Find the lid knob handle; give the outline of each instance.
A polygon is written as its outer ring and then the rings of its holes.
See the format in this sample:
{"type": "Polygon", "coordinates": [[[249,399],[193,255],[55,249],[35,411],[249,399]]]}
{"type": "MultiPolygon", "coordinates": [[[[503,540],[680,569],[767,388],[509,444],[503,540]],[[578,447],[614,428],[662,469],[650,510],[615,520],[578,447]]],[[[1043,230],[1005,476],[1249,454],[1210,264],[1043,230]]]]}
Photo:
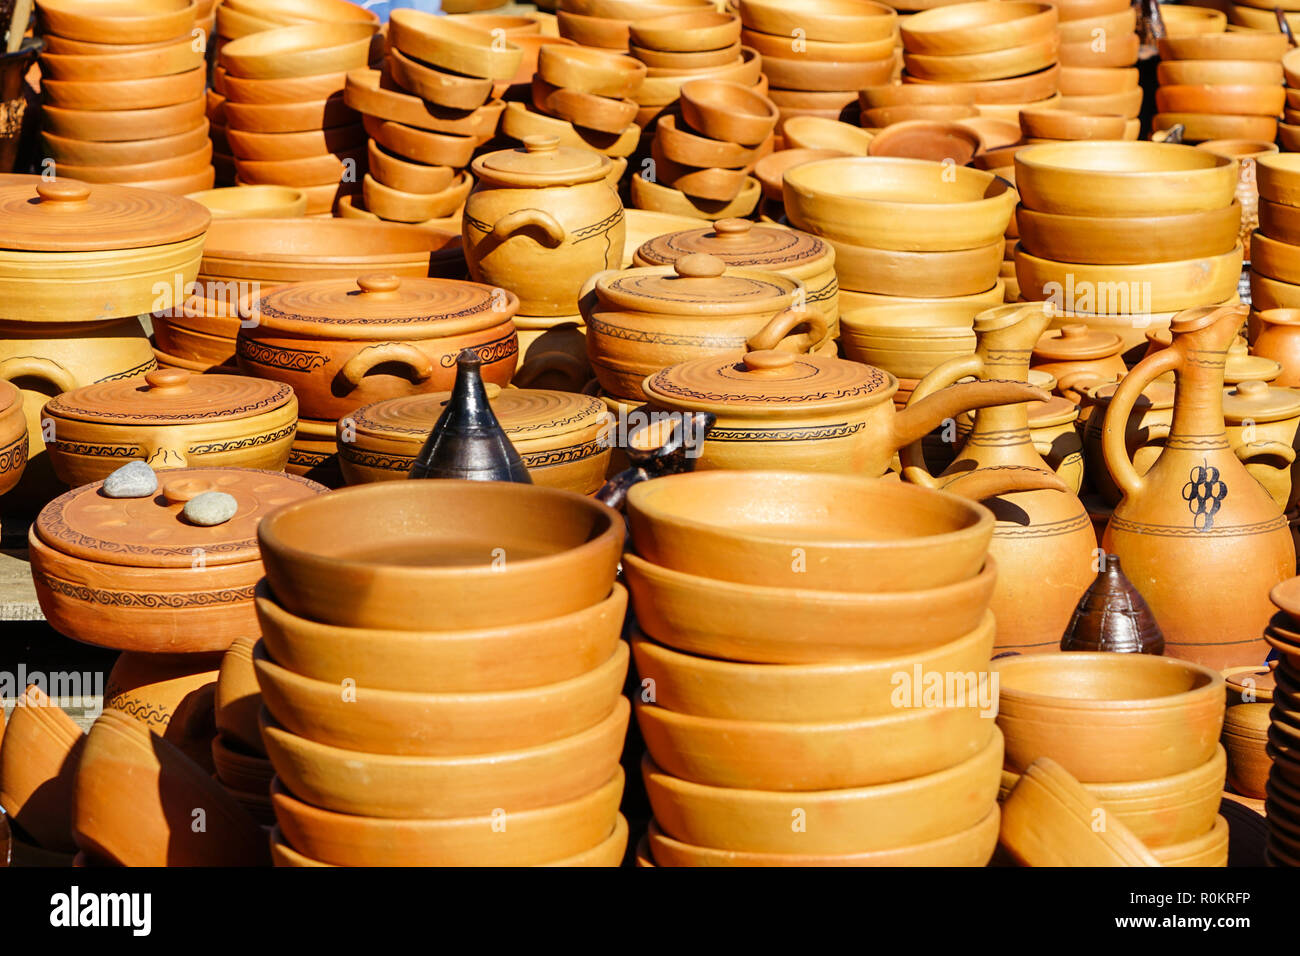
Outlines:
{"type": "Polygon", "coordinates": [[[527,153],[544,153],[556,151],[561,143],[558,136],[546,134],[548,135],[532,135],[524,137],[522,142],[527,153]]]}
{"type": "Polygon", "coordinates": [[[206,479],[196,478],[178,478],[164,483],[162,489],[163,495],[170,504],[184,504],[202,493],[215,490],[212,482],[206,479]]]}
{"type": "Polygon", "coordinates": [[[1084,324],[1079,323],[1062,326],[1060,330],[1060,338],[1065,339],[1079,339],[1087,337],[1089,333],[1089,328],[1084,324]]]}
{"type": "Polygon", "coordinates": [[[44,180],[36,186],[36,191],[42,202],[56,208],[85,203],[89,198],[91,191],[90,186],[77,180],[57,179],[44,180]]]}
{"type": "Polygon", "coordinates": [[[686,278],[716,278],[722,276],[725,270],[725,263],[720,258],[702,253],[694,253],[682,257],[675,261],[674,267],[677,275],[686,278]]]}
{"type": "Polygon", "coordinates": [[[748,351],[743,360],[747,371],[760,373],[769,372],[778,372],[790,368],[794,362],[794,355],[788,352],[771,349],[748,351]]]}
{"type": "Polygon", "coordinates": [[[388,274],[368,274],[359,277],[357,281],[358,286],[362,293],[376,295],[386,295],[394,293],[398,290],[401,284],[401,280],[399,276],[388,274]]]}
{"type": "Polygon", "coordinates": [[[714,233],[720,238],[740,239],[748,235],[752,229],[753,223],[749,220],[737,218],[720,219],[714,223],[714,233]]]}
{"type": "Polygon", "coordinates": [[[190,371],[183,369],[164,369],[160,368],[146,373],[145,378],[150,392],[177,392],[188,391],[191,375],[190,371]]]}
{"type": "Polygon", "coordinates": [[[1245,397],[1261,397],[1269,393],[1270,387],[1267,382],[1260,380],[1246,380],[1236,384],[1235,388],[1237,395],[1245,397]]]}

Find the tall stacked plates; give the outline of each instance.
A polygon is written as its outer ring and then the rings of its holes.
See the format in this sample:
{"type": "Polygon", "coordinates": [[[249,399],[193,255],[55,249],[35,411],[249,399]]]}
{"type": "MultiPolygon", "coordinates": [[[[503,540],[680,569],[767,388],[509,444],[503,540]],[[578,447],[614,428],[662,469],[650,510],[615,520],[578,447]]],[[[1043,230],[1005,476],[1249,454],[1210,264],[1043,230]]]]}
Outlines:
{"type": "Polygon", "coordinates": [[[1061,39],[1059,86],[1062,96],[1061,107],[1099,113],[1119,113],[1136,116],[1142,101],[1136,65],[1139,53],[1139,42],[1136,32],[1136,18],[1129,0],[1052,0],[1059,16],[1061,39]]]}
{"type": "Polygon", "coordinates": [[[1300,623],[1300,578],[1293,578],[1276,586],[1269,596],[1282,612],[1274,617],[1264,637],[1281,655],[1277,667],[1270,726],[1267,732],[1266,752],[1272,759],[1266,790],[1266,812],[1269,829],[1268,845],[1270,862],[1280,866],[1300,866],[1300,623]]]}
{"type": "Polygon", "coordinates": [[[986,680],[994,626],[988,607],[995,572],[986,554],[994,522],[983,508],[942,493],[848,476],[714,471],[658,479],[632,488],[627,505],[638,556],[624,556],[624,567],[642,634],[633,644],[643,689],[636,715],[649,752],[642,769],[654,814],[648,844],[660,866],[985,865],[999,829],[995,801],[1003,744],[991,718],[994,695],[986,680]],[[962,693],[924,695],[937,673],[962,676],[962,693]]]}
{"type": "MultiPolygon", "coordinates": [[[[1159,65],[1159,87],[1156,93],[1157,113],[1153,121],[1156,129],[1168,129],[1178,123],[1184,127],[1184,142],[1226,139],[1272,142],[1277,133],[1277,118],[1283,111],[1285,96],[1282,86],[1282,68],[1276,60],[1210,60],[1194,55],[1199,50],[1194,46],[1183,50],[1188,56],[1178,57],[1180,35],[1161,40],[1161,55],[1167,59],[1159,65]]],[[[1212,50],[1219,35],[1231,40],[1231,34],[1184,34],[1212,50]]]]}
{"type": "Polygon", "coordinates": [[[1257,311],[1300,306],[1300,156],[1289,153],[1260,156],[1256,162],[1256,169],[1259,200],[1259,229],[1252,238],[1251,277],[1252,305],[1257,311]]]}
{"type": "Polygon", "coordinates": [[[264,708],[261,717],[263,743],[276,772],[271,801],[279,826],[271,849],[278,865],[517,865],[618,866],[627,844],[627,824],[617,812],[624,782],[619,764],[630,707],[621,693],[630,654],[619,638],[627,595],[613,582],[625,531],[619,514],[581,495],[528,485],[449,481],[411,481],[347,488],[311,508],[289,506],[261,525],[270,591],[259,603],[264,639],[253,655],[264,708]]]}
{"type": "Polygon", "coordinates": [[[1291,111],[1300,110],[1300,57],[1288,53],[1282,57],[1282,65],[1286,90],[1286,104],[1285,121],[1279,127],[1279,137],[1284,148],[1289,151],[1300,149],[1300,123],[1291,121],[1297,115],[1291,111]]]}

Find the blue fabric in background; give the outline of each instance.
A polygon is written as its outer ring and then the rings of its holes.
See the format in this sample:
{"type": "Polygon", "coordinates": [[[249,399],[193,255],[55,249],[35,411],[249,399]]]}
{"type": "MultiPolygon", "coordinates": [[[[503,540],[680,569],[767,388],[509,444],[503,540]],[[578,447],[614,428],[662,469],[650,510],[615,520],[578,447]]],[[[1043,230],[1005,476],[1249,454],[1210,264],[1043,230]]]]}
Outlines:
{"type": "Polygon", "coordinates": [[[391,10],[407,8],[436,14],[441,12],[441,0],[351,0],[351,2],[371,10],[377,14],[382,22],[387,22],[391,10]]]}

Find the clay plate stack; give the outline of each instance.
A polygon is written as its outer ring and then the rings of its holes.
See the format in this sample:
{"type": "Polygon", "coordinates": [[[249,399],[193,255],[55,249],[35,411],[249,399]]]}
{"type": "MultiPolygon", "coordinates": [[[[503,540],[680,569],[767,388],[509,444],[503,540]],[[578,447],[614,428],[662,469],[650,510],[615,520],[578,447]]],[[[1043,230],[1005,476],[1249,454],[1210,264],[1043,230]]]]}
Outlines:
{"type": "Polygon", "coordinates": [[[618,810],[624,782],[619,763],[630,707],[621,693],[630,655],[619,638],[627,594],[613,582],[625,531],[619,514],[581,495],[525,485],[447,480],[402,482],[345,489],[309,509],[291,505],[260,526],[270,589],[259,601],[264,637],[253,656],[262,698],[261,733],[276,776],[271,801],[279,827],[272,844],[276,865],[401,866],[533,865],[617,867],[627,846],[627,826],[618,810]]]}
{"type": "Polygon", "coordinates": [[[1300,230],[1300,164],[1293,153],[1260,156],[1255,163],[1257,178],[1259,227],[1252,239],[1251,281],[1252,304],[1259,311],[1281,308],[1293,308],[1300,305],[1300,230]]]}
{"type": "MultiPolygon", "coordinates": [[[[1159,66],[1159,86],[1156,92],[1156,113],[1152,124],[1157,131],[1183,125],[1183,142],[1232,139],[1271,143],[1278,135],[1278,117],[1287,109],[1286,120],[1293,128],[1300,111],[1290,111],[1282,84],[1282,70],[1277,60],[1206,60],[1194,56],[1178,57],[1175,47],[1180,35],[1175,34],[1161,42],[1161,55],[1174,54],[1159,66]]],[[[1216,34],[1190,34],[1202,42],[1213,43],[1216,34]]]]}
{"type": "Polygon", "coordinates": [[[1293,578],[1275,586],[1269,597],[1280,610],[1266,630],[1265,640],[1281,654],[1274,675],[1273,700],[1265,747],[1267,756],[1272,761],[1266,786],[1266,813],[1269,830],[1268,847],[1269,862],[1278,866],[1300,866],[1300,623],[1300,602],[1297,597],[1300,579],[1293,578]]]}
{"type": "Polygon", "coordinates": [[[985,865],[999,829],[995,790],[1002,757],[1002,737],[977,699],[988,692],[987,669],[995,628],[988,607],[995,571],[987,556],[993,517],[981,507],[942,493],[858,477],[771,472],[711,471],[662,478],[632,487],[627,507],[637,554],[623,557],[640,631],[633,646],[644,691],[637,703],[638,721],[649,752],[641,767],[654,813],[649,840],[655,864],[663,866],[985,865]],[[967,693],[922,697],[927,672],[962,673],[967,693]],[[826,520],[828,499],[837,502],[834,522],[826,520]]]}
{"type": "Polygon", "coordinates": [[[193,0],[155,0],[142,4],[109,0],[81,2],[51,0],[38,4],[38,28],[47,40],[41,59],[43,104],[42,155],[53,161],[51,173],[88,182],[126,184],[180,195],[214,185],[213,148],[205,115],[205,34],[195,27],[200,8],[193,0]]]}
{"type": "Polygon", "coordinates": [[[1053,0],[1057,10],[1062,44],[1058,55],[1061,63],[1058,82],[1062,108],[1096,113],[1128,115],[1135,101],[1139,110],[1142,102],[1137,65],[1140,42],[1136,32],[1136,21],[1129,0],[1053,0]],[[1094,43],[1096,29],[1103,30],[1105,45],[1094,43]]]}

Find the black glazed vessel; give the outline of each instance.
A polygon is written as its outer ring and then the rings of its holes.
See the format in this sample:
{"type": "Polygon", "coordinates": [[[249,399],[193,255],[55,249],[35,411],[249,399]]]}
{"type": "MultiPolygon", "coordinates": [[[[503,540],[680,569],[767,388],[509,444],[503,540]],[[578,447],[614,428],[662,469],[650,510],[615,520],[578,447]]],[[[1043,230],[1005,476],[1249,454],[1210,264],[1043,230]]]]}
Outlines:
{"type": "Polygon", "coordinates": [[[1140,593],[1123,572],[1118,555],[1106,554],[1104,567],[1079,601],[1060,643],[1061,651],[1097,651],[1162,655],[1165,644],[1164,637],[1152,612],[1140,593]]]}
{"type": "Polygon", "coordinates": [[[457,359],[457,373],[450,399],[413,464],[408,477],[417,479],[434,478],[532,483],[527,468],[492,411],[480,372],[482,362],[473,349],[463,349],[457,359]]]}

